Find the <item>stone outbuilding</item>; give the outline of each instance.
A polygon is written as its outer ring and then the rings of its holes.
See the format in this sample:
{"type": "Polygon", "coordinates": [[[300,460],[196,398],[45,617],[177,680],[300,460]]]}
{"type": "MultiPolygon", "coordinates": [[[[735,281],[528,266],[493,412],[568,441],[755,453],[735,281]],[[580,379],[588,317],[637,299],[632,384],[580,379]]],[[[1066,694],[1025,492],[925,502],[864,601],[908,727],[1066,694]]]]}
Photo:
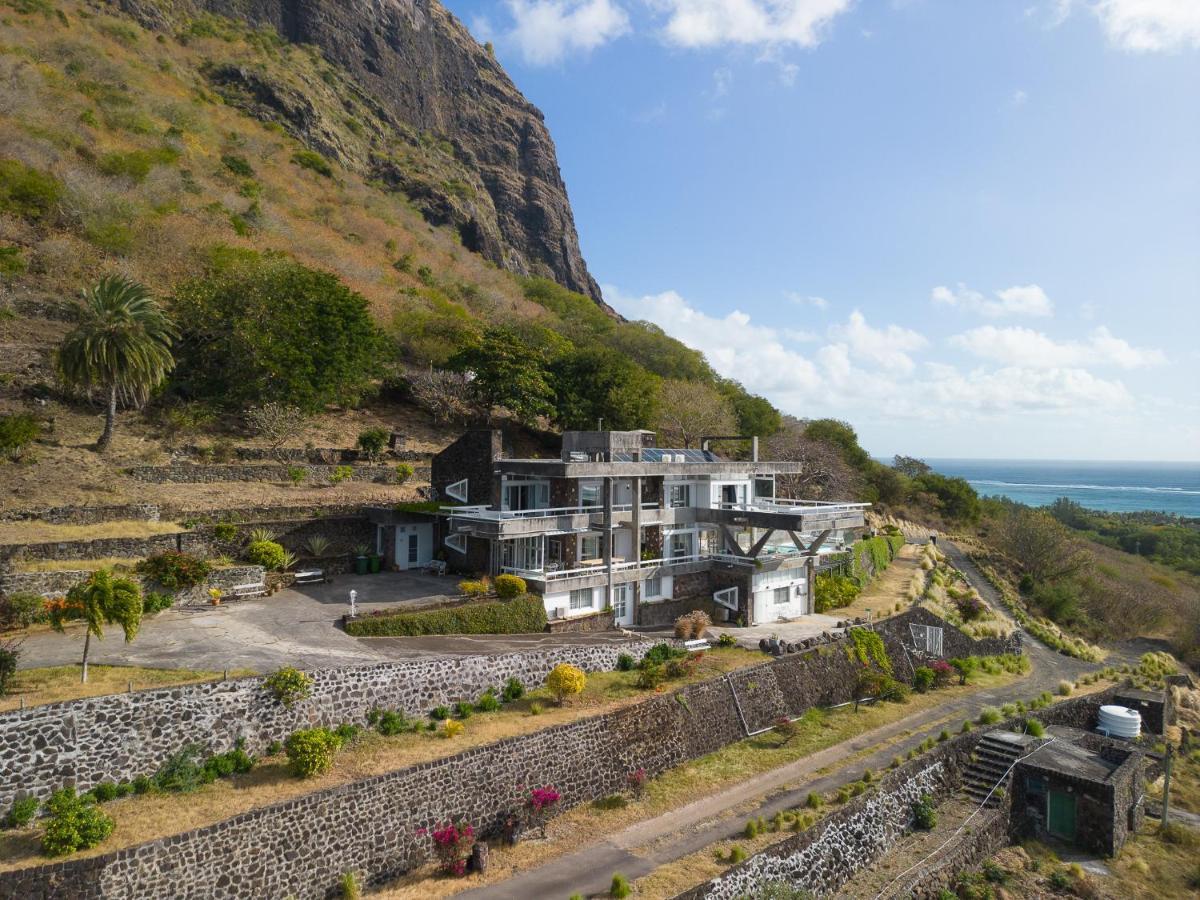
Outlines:
{"type": "Polygon", "coordinates": [[[1167,726],[1174,724],[1175,712],[1171,693],[1167,691],[1147,691],[1125,686],[1117,689],[1113,697],[1113,703],[1140,713],[1143,732],[1160,736],[1164,734],[1167,726]]]}
{"type": "Polygon", "coordinates": [[[1113,856],[1119,852],[1129,834],[1137,830],[1144,814],[1144,753],[1133,744],[1125,741],[1104,739],[1073,728],[1051,728],[1050,739],[1015,763],[1012,781],[1012,830],[1015,835],[1059,840],[1087,851],[1113,856]]]}

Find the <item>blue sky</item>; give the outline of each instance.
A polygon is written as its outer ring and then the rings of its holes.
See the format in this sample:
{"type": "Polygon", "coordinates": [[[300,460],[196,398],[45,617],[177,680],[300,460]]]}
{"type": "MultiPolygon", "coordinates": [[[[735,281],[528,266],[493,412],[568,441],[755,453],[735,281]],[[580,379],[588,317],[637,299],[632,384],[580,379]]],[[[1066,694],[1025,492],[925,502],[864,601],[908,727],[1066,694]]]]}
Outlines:
{"type": "Polygon", "coordinates": [[[519,87],[543,110],[557,146],[587,261],[609,300],[627,317],[649,320],[706,353],[717,368],[795,415],[845,417],[877,455],[1200,460],[1200,0],[448,0],[478,38],[489,41],[519,87]]]}

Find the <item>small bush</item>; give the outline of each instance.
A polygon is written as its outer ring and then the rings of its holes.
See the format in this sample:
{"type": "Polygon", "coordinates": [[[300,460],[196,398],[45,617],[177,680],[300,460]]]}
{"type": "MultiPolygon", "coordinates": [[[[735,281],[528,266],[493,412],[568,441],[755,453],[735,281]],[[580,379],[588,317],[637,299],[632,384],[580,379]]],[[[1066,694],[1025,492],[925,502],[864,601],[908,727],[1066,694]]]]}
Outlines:
{"type": "Polygon", "coordinates": [[[937,741],[940,743],[950,740],[951,736],[950,732],[944,729],[938,734],[937,741]]]}
{"type": "Polygon", "coordinates": [[[632,892],[632,888],[627,878],[619,873],[615,873],[612,877],[609,893],[610,897],[620,900],[629,897],[632,892]]]}
{"type": "Polygon", "coordinates": [[[973,728],[973,723],[969,720],[964,720],[960,729],[960,734],[964,734],[969,733],[973,728]]]}
{"type": "Polygon", "coordinates": [[[543,712],[543,708],[541,704],[537,702],[534,702],[530,704],[529,712],[531,716],[535,716],[539,715],[543,712]]]}
{"type": "Polygon", "coordinates": [[[63,196],[63,185],[57,178],[50,174],[29,167],[14,159],[0,159],[0,212],[7,213],[32,221],[37,221],[52,211],[63,196]]]}
{"type": "Polygon", "coordinates": [[[207,562],[191,555],[175,551],[167,551],[144,559],[137,564],[136,571],[169,590],[181,590],[203,583],[211,571],[211,565],[207,562]]]}
{"type": "Polygon", "coordinates": [[[353,467],[348,465],[339,465],[334,467],[333,471],[329,474],[329,480],[331,484],[336,485],[344,481],[351,479],[354,473],[353,467]]]}
{"type": "Polygon", "coordinates": [[[171,147],[163,147],[156,150],[137,150],[126,152],[112,152],[102,155],[97,162],[97,167],[103,174],[113,177],[125,177],[139,183],[145,179],[155,165],[165,165],[175,161],[180,154],[171,147]]]}
{"type": "Polygon", "coordinates": [[[664,683],[666,679],[666,675],[665,666],[658,664],[647,665],[643,664],[638,673],[635,683],[638,688],[645,689],[655,689],[664,683]]]}
{"type": "Polygon", "coordinates": [[[243,156],[232,154],[223,154],[221,158],[222,164],[233,174],[243,178],[252,178],[255,173],[250,163],[243,156]]]}
{"type": "Polygon", "coordinates": [[[287,565],[288,555],[284,548],[278,542],[266,540],[267,541],[252,541],[246,548],[245,557],[248,562],[255,565],[259,565],[271,571],[282,571],[287,565]]]}
{"type": "Polygon", "coordinates": [[[42,620],[45,602],[43,597],[37,594],[29,592],[16,592],[0,598],[0,630],[15,628],[26,628],[42,620]]]}
{"type": "Polygon", "coordinates": [[[475,709],[480,712],[491,712],[499,710],[501,706],[501,700],[495,696],[493,691],[489,689],[482,694],[476,702],[475,709]]]}
{"type": "Polygon", "coordinates": [[[412,465],[405,463],[400,463],[395,466],[395,480],[397,484],[405,484],[413,475],[415,470],[412,465]]]}
{"type": "Polygon", "coordinates": [[[380,712],[375,710],[377,714],[374,722],[369,716],[368,720],[382,736],[394,736],[410,729],[410,725],[402,712],[390,710],[380,712]]]}
{"type": "Polygon", "coordinates": [[[978,718],[979,725],[990,725],[998,723],[1002,718],[1000,710],[995,707],[988,706],[984,708],[981,712],[978,718]]]}
{"type": "Polygon", "coordinates": [[[285,742],[284,746],[288,758],[290,771],[297,777],[308,778],[325,773],[331,768],[336,754],[343,742],[339,736],[327,728],[319,727],[308,729],[302,729],[292,733],[285,742]]]}
{"type": "Polygon", "coordinates": [[[292,466],[287,468],[287,475],[290,481],[296,486],[300,485],[307,479],[307,470],[301,467],[292,466]]]}
{"type": "Polygon", "coordinates": [[[694,610],[680,616],[675,620],[674,633],[677,639],[685,640],[702,638],[707,628],[712,625],[710,616],[702,610],[694,610]]]}
{"type": "Polygon", "coordinates": [[[294,164],[314,172],[324,177],[332,177],[333,171],[327,160],[318,153],[308,150],[299,150],[292,155],[291,160],[294,164]]]}
{"type": "Polygon", "coordinates": [[[107,781],[98,784],[92,788],[91,793],[98,803],[104,803],[109,802],[117,798],[118,794],[118,788],[116,783],[107,781]]]}
{"type": "Polygon", "coordinates": [[[480,597],[485,596],[491,593],[491,584],[487,578],[475,580],[464,580],[459,582],[458,589],[464,595],[470,597],[480,597]]]}
{"type": "Polygon", "coordinates": [[[913,683],[913,688],[919,693],[925,693],[932,687],[935,681],[935,674],[932,668],[924,666],[919,666],[914,670],[913,683]]]}
{"type": "Polygon", "coordinates": [[[523,697],[525,693],[525,688],[522,682],[515,677],[510,677],[506,682],[502,691],[502,699],[506,702],[512,702],[523,697]]]}
{"type": "Polygon", "coordinates": [[[618,655],[616,666],[616,670],[622,672],[627,672],[632,670],[635,666],[634,658],[629,653],[622,653],[618,655]]]}
{"type": "Polygon", "coordinates": [[[591,804],[593,808],[600,810],[611,810],[624,808],[628,805],[628,801],[622,796],[618,794],[613,794],[605,797],[594,800],[591,804]]]}
{"type": "Polygon", "coordinates": [[[41,431],[41,425],[34,416],[26,413],[14,413],[16,414],[0,415],[0,453],[11,458],[17,458],[23,448],[37,439],[41,431]]]}
{"type": "Polygon", "coordinates": [[[518,576],[510,574],[500,574],[494,579],[493,584],[496,595],[503,600],[512,600],[527,593],[527,583],[518,576]]]}
{"type": "Polygon", "coordinates": [[[23,827],[31,822],[36,814],[40,804],[36,797],[28,796],[14,801],[9,810],[0,821],[0,829],[13,829],[23,827]]]}
{"type": "Polygon", "coordinates": [[[357,437],[356,445],[361,450],[372,460],[376,459],[387,445],[390,435],[389,430],[382,428],[372,428],[361,431],[357,437]]]}
{"type": "Polygon", "coordinates": [[[443,729],[443,736],[448,739],[454,738],[464,730],[464,724],[460,721],[448,719],[444,722],[443,729]]]}
{"type": "Polygon", "coordinates": [[[361,894],[354,872],[348,871],[341,876],[339,884],[340,893],[342,900],[360,900],[361,894]]]}
{"type": "Polygon", "coordinates": [[[565,698],[582,692],[586,684],[586,675],[582,670],[575,666],[565,663],[559,663],[547,676],[546,685],[561,706],[565,698]]]}
{"type": "Polygon", "coordinates": [[[263,685],[280,702],[289,707],[302,700],[306,699],[310,696],[312,683],[311,676],[292,667],[283,667],[265,679],[263,685]]]}
{"type": "Polygon", "coordinates": [[[473,707],[471,703],[466,701],[458,701],[453,705],[454,713],[459,719],[467,719],[473,714],[473,707]]]}
{"type": "Polygon", "coordinates": [[[1064,680],[1059,682],[1057,689],[1057,693],[1062,697],[1070,696],[1073,691],[1074,686],[1071,682],[1064,680]]]}
{"type": "Polygon", "coordinates": [[[931,796],[926,794],[921,796],[920,800],[913,804],[912,812],[914,827],[920,830],[929,831],[936,827],[937,821],[935,810],[931,796]]]}
{"type": "Polygon", "coordinates": [[[143,597],[143,615],[149,615],[154,614],[169,608],[173,605],[173,599],[170,595],[157,592],[147,592],[143,597]]]}
{"type": "Polygon", "coordinates": [[[1045,737],[1045,728],[1042,722],[1033,718],[1025,719],[1025,732],[1031,736],[1037,738],[1045,737]]]}
{"type": "Polygon", "coordinates": [[[736,639],[732,634],[726,633],[722,633],[718,639],[718,646],[722,648],[730,648],[736,646],[736,639]]]}
{"type": "Polygon", "coordinates": [[[433,720],[438,721],[446,720],[450,718],[451,714],[450,708],[444,705],[439,705],[430,712],[430,716],[433,720]]]}
{"type": "Polygon", "coordinates": [[[54,792],[45,807],[47,814],[42,841],[42,852],[48,856],[61,856],[94,846],[108,837],[115,827],[113,820],[97,808],[93,799],[77,796],[74,788],[68,787],[54,792]]]}
{"type": "Polygon", "coordinates": [[[754,818],[747,821],[743,831],[744,836],[748,839],[755,839],[759,834],[758,823],[754,818]]]}

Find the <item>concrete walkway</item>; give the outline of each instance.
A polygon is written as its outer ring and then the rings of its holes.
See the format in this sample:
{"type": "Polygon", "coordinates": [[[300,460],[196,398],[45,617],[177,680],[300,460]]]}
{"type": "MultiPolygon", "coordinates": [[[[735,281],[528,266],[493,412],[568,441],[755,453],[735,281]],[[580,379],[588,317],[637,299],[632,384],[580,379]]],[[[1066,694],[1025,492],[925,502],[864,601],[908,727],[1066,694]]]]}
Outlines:
{"type": "MultiPolygon", "coordinates": [[[[342,615],[348,611],[348,591],[356,589],[361,612],[396,606],[418,608],[445,600],[457,583],[453,578],[404,573],[383,573],[366,576],[339,575],[330,583],[293,587],[269,597],[226,603],[218,607],[204,605],[167,610],[144,621],[135,642],[125,644],[119,628],[109,627],[103,640],[92,642],[89,661],[96,664],[213,670],[246,668],[265,673],[286,665],[307,669],[365,664],[431,655],[500,653],[531,647],[624,640],[620,633],[589,635],[486,635],[404,638],[354,638],[338,627],[342,615]]],[[[82,654],[83,628],[73,626],[64,635],[48,631],[27,636],[22,645],[21,668],[77,664],[82,654]]]]}
{"type": "MultiPolygon", "coordinates": [[[[490,900],[605,894],[615,871],[632,880],[649,874],[660,866],[675,861],[724,840],[736,839],[742,834],[746,820],[760,815],[770,820],[777,812],[798,808],[810,792],[826,793],[858,778],[864,769],[883,770],[895,755],[903,755],[946,727],[954,732],[963,719],[974,718],[982,707],[1029,699],[1046,690],[1054,691],[1058,682],[1103,667],[1061,655],[1024,633],[1024,648],[1033,666],[1031,674],[1002,688],[983,690],[947,703],[937,709],[914,714],[774,770],[760,774],[720,792],[626,828],[602,840],[505,881],[466,892],[458,896],[490,900]],[[843,763],[863,751],[911,731],[907,736],[851,763],[843,763]],[[833,765],[837,770],[818,777],[816,773],[833,765]]],[[[996,592],[958,548],[943,541],[939,545],[987,602],[1007,617],[996,592]]],[[[1132,660],[1136,654],[1116,652],[1116,663],[1132,660]]]]}

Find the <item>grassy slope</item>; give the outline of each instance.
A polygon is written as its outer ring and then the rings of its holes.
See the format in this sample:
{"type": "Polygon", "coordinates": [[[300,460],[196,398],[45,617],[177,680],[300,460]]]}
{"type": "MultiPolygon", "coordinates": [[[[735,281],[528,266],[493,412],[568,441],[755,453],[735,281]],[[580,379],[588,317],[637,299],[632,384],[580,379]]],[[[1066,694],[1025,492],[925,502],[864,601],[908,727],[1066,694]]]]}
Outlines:
{"type": "MultiPolygon", "coordinates": [[[[553,314],[526,298],[521,281],[462,247],[456,232],[430,227],[403,194],[391,192],[335,165],[327,178],[290,161],[301,146],[276,125],[258,121],[229,104],[243,102],[229,91],[225,100],[204,72],[226,63],[262,73],[276,86],[312,101],[315,128],[355,160],[368,152],[368,138],[415,178],[456,184],[467,177],[445,142],[382,123],[356,88],[309,47],[283,44],[276,38],[208,19],[185,36],[155,36],[125,18],[74,1],[0,0],[0,159],[15,159],[61,179],[66,191],[57,209],[38,223],[0,213],[0,248],[17,248],[17,261],[4,275],[0,320],[0,413],[22,409],[29,389],[52,384],[51,352],[70,325],[62,319],[65,302],[103,273],[118,272],[142,281],[162,296],[201,268],[203,249],[218,244],[287,252],[306,265],[331,271],[367,298],[379,322],[399,337],[410,362],[441,361],[460,339],[488,322],[538,319],[561,325],[553,314]],[[106,155],[169,151],[143,178],[104,174],[106,155]],[[236,174],[222,161],[231,154],[249,162],[253,177],[236,174]]],[[[228,501],[224,491],[136,484],[121,476],[123,465],[164,462],[169,433],[135,413],[123,413],[112,458],[103,461],[84,449],[98,434],[98,410],[52,400],[43,410],[53,423],[37,464],[7,469],[0,508],[156,498],[201,507],[228,501]]],[[[409,407],[377,405],[365,410],[333,412],[314,422],[306,438],[317,446],[351,446],[360,429],[381,424],[402,427],[415,449],[435,449],[447,443],[447,434],[409,407]]],[[[297,502],[395,499],[404,493],[346,484],[334,491],[239,489],[241,502],[297,502]]],[[[173,435],[178,443],[205,443],[216,431],[173,435]]]]}

